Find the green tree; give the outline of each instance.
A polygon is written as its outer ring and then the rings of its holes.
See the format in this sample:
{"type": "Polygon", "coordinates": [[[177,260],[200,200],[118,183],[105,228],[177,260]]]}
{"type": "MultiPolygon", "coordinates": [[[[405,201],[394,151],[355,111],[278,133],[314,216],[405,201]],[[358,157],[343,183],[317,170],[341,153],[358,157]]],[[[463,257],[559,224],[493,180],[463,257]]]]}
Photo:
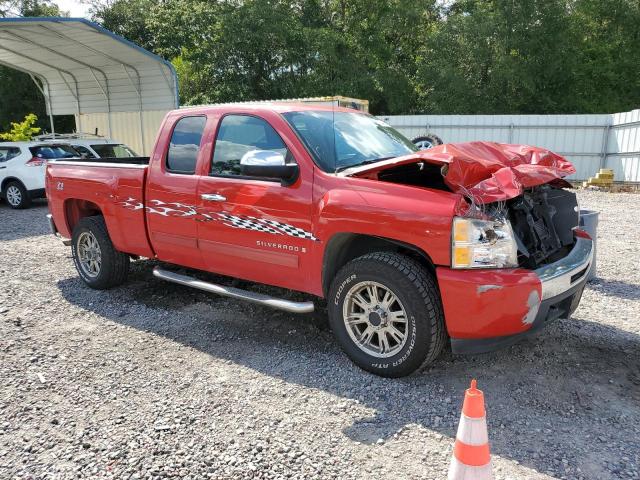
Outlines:
{"type": "Polygon", "coordinates": [[[575,68],[575,40],[571,33],[570,12],[566,0],[531,0],[524,2],[501,0],[457,1],[443,14],[442,19],[428,34],[420,52],[417,82],[422,109],[438,113],[548,113],[572,110],[571,101],[572,75],[575,68]]]}
{"type": "Polygon", "coordinates": [[[42,130],[38,127],[34,126],[38,119],[36,115],[31,113],[25,116],[23,122],[11,122],[11,129],[5,133],[0,133],[0,140],[15,142],[20,141],[29,141],[42,130]]]}
{"type": "Polygon", "coordinates": [[[635,0],[420,0],[132,0],[94,0],[95,17],[108,28],[172,61],[179,75],[182,104],[341,94],[370,100],[372,113],[538,113],[619,111],[637,107],[640,102],[638,53],[640,49],[640,4],[635,0]]]}

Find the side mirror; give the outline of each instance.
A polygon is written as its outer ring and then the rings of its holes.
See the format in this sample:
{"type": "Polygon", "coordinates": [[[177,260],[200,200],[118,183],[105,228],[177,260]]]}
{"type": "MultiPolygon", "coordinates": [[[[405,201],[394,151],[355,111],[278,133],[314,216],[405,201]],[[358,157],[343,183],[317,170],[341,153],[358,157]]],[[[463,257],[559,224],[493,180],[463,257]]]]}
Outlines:
{"type": "Polygon", "coordinates": [[[247,176],[280,179],[284,186],[293,184],[297,179],[299,175],[299,168],[297,164],[286,164],[285,158],[280,152],[265,150],[251,150],[244,154],[240,161],[241,170],[242,174],[247,176]]]}

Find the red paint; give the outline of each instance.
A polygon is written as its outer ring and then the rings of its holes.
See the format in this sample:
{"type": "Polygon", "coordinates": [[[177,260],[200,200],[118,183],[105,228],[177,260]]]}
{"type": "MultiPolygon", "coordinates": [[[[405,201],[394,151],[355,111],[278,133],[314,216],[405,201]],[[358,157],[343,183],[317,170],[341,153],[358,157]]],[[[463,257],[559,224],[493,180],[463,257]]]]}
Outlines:
{"type": "Polygon", "coordinates": [[[517,197],[526,188],[551,182],[562,182],[562,178],[575,172],[573,165],[563,157],[545,149],[526,145],[513,145],[488,142],[466,142],[440,145],[430,149],[359,168],[353,175],[377,178],[377,173],[385,168],[422,161],[446,167],[445,183],[455,192],[467,194],[474,197],[478,202],[489,203],[517,197]]]}
{"type": "MultiPolygon", "coordinates": [[[[123,252],[322,296],[323,259],[326,247],[334,235],[342,233],[361,234],[386,238],[409,245],[425,253],[435,265],[449,334],[457,338],[475,338],[506,335],[527,330],[521,319],[527,314],[527,300],[532,290],[540,291],[540,283],[535,274],[525,270],[449,270],[452,218],[466,206],[461,194],[375,181],[375,174],[381,168],[369,168],[355,176],[340,176],[325,173],[315,166],[307,150],[279,113],[294,110],[323,110],[317,106],[285,104],[257,106],[232,105],[178,110],[169,113],[162,124],[148,168],[136,168],[48,164],[46,180],[49,209],[62,236],[71,237],[74,224],[84,215],[103,214],[115,247],[123,252]],[[300,175],[294,185],[284,186],[277,182],[208,176],[219,121],[227,113],[249,114],[265,119],[277,131],[299,165],[300,175]],[[164,163],[173,126],[182,116],[205,115],[207,120],[194,176],[167,172],[164,163]],[[253,218],[280,222],[307,232],[315,238],[295,238],[278,231],[269,233],[234,227],[231,217],[244,220],[253,218]],[[226,197],[226,201],[218,203],[201,199],[201,194],[217,194],[226,197]],[[499,288],[487,289],[479,293],[479,287],[496,284],[499,288]]],[[[550,181],[572,172],[561,157],[533,147],[504,146],[475,143],[443,146],[383,163],[389,165],[423,160],[450,166],[446,181],[455,192],[461,185],[485,199],[504,198],[517,195],[521,187],[550,181]]]]}
{"type": "Polygon", "coordinates": [[[440,266],[436,271],[449,335],[456,338],[479,338],[503,336],[520,333],[529,329],[532,325],[522,322],[529,310],[528,299],[532,291],[536,291],[541,298],[541,282],[534,272],[522,269],[455,270],[440,266]]]}

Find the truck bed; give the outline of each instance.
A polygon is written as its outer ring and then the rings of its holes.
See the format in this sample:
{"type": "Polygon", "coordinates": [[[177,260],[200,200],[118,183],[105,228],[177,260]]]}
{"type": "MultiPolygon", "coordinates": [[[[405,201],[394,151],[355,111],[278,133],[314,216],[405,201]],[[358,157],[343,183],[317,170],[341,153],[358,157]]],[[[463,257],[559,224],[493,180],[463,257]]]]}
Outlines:
{"type": "Polygon", "coordinates": [[[144,188],[147,172],[149,157],[132,157],[128,158],[70,159],[47,163],[46,188],[51,213],[56,226],[62,236],[71,238],[78,219],[87,215],[103,214],[113,243],[117,250],[134,255],[150,257],[154,254],[149,242],[146,227],[144,200],[144,188]]]}

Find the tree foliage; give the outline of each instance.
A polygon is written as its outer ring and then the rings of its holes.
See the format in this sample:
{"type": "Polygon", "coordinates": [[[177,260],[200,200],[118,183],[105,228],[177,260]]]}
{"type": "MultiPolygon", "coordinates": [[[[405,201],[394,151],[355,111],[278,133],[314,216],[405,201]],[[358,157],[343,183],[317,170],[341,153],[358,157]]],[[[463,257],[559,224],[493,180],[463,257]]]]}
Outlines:
{"type": "Polygon", "coordinates": [[[369,99],[374,113],[565,113],[610,112],[634,108],[640,104],[639,74],[640,62],[640,4],[635,0],[461,0],[447,2],[426,0],[179,0],[95,0],[95,15],[105,26],[173,61],[178,71],[183,104],[339,94],[369,99]]]}
{"type": "MultiPolygon", "coordinates": [[[[179,75],[181,103],[190,104],[327,95],[342,95],[369,99],[372,112],[380,114],[439,113],[589,113],[622,111],[640,107],[640,2],[634,0],[188,0],[93,0],[93,18],[110,30],[172,61],[179,75]]],[[[0,127],[6,124],[5,110],[18,119],[29,111],[41,112],[30,106],[39,95],[33,88],[5,101],[5,92],[14,91],[5,69],[0,69],[0,112],[0,127]]],[[[30,15],[39,8],[53,8],[52,2],[41,0],[0,0],[0,13],[11,3],[30,15]]]]}
{"type": "Polygon", "coordinates": [[[0,140],[15,142],[20,141],[29,141],[42,130],[38,127],[34,126],[38,119],[36,115],[32,113],[26,115],[22,122],[11,122],[11,127],[9,131],[5,133],[0,133],[0,140]]]}

